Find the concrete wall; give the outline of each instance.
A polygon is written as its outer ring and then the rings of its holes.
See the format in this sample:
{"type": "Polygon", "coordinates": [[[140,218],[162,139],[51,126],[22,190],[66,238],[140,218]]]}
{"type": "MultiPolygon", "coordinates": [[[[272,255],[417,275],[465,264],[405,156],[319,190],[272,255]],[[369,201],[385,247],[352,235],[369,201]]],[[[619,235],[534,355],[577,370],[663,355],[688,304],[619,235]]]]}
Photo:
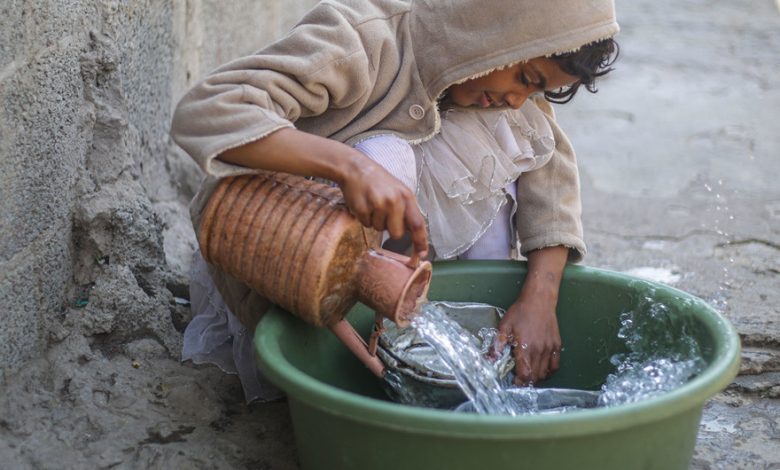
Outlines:
{"type": "Polygon", "coordinates": [[[149,335],[177,354],[179,336],[173,327],[176,311],[174,297],[186,295],[186,272],[194,241],[186,216],[186,202],[199,182],[199,171],[172,143],[167,135],[172,109],[190,84],[223,61],[257,49],[281,34],[313,4],[313,0],[242,0],[224,3],[216,0],[140,0],[129,2],[114,0],[4,0],[0,6],[0,322],[0,379],[69,334],[86,334],[110,350],[111,343],[149,335]]]}

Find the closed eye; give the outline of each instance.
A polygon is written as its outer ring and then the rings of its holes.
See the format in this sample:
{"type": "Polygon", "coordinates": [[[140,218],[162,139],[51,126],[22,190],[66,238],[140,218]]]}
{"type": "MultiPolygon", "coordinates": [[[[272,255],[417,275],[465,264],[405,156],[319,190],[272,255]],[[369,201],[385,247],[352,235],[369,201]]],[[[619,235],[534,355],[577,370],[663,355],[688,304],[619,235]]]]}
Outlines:
{"type": "Polygon", "coordinates": [[[523,70],[520,74],[518,78],[523,85],[527,87],[533,87],[540,91],[544,91],[546,88],[546,78],[540,75],[538,79],[533,81],[529,78],[527,74],[523,70]]]}
{"type": "Polygon", "coordinates": [[[525,72],[521,72],[519,75],[519,79],[522,84],[527,87],[530,85],[530,81],[525,72]]]}

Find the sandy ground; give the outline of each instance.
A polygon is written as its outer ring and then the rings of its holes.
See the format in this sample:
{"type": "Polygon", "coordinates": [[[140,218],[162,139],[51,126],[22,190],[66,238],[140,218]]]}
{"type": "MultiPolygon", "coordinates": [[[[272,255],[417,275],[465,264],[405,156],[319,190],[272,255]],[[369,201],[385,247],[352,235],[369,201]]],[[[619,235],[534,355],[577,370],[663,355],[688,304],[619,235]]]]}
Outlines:
{"type": "MultiPolygon", "coordinates": [[[[741,376],[722,393],[706,403],[692,469],[780,468],[780,236],[780,190],[775,178],[780,172],[780,84],[780,13],[772,0],[619,1],[617,5],[621,24],[622,58],[597,95],[579,95],[574,103],[559,108],[559,118],[578,151],[583,179],[584,220],[590,251],[586,264],[627,272],[668,283],[708,300],[731,320],[742,337],[744,349],[741,376]]],[[[130,342],[113,343],[100,334],[80,335],[73,312],[51,323],[49,354],[7,380],[0,401],[0,463],[1,468],[125,468],[296,469],[295,446],[285,401],[245,406],[238,380],[213,368],[179,364],[158,340],[140,335],[130,342]]]]}

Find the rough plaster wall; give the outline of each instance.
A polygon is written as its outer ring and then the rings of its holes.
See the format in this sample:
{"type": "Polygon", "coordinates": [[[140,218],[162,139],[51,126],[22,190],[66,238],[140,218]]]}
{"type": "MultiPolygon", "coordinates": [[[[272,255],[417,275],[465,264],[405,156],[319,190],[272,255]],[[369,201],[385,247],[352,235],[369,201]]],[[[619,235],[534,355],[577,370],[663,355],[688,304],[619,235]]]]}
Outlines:
{"type": "Polygon", "coordinates": [[[91,18],[95,18],[95,10],[81,1],[36,3],[17,0],[3,3],[0,9],[0,232],[0,302],[3,326],[0,330],[0,357],[4,358],[0,369],[12,369],[42,350],[45,344],[43,323],[47,316],[60,314],[71,277],[72,251],[71,243],[72,215],[76,202],[76,186],[79,169],[84,167],[89,147],[92,117],[85,103],[79,58],[84,41],[83,35],[91,18]]]}
{"type": "Polygon", "coordinates": [[[195,241],[186,214],[186,203],[199,182],[199,171],[169,140],[168,129],[172,108],[188,86],[219,63],[262,46],[283,31],[315,2],[274,0],[230,2],[230,9],[216,0],[137,1],[87,0],[6,0],[0,3],[0,316],[0,379],[74,333],[88,335],[93,345],[110,354],[120,343],[147,336],[161,343],[174,356],[178,354],[180,337],[173,324],[187,315],[173,300],[186,294],[186,272],[195,241]]]}

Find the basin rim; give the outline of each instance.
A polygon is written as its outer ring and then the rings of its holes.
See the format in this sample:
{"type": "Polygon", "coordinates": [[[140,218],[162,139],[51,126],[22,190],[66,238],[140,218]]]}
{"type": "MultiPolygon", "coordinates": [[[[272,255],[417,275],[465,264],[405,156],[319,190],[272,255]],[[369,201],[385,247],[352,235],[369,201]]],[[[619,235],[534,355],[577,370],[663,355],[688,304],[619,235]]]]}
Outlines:
{"type": "MultiPolygon", "coordinates": [[[[367,425],[393,429],[409,433],[490,440],[539,439],[572,437],[617,431],[666,419],[693,409],[702,408],[706,400],[725,388],[737,374],[739,368],[740,348],[739,338],[733,327],[722,315],[701,299],[669,286],[608,270],[583,266],[567,266],[563,281],[583,279],[623,284],[640,283],[681,299],[686,299],[696,304],[697,312],[696,318],[713,332],[719,335],[712,361],[701,374],[677,389],[642,401],[609,408],[596,408],[555,415],[489,416],[409,406],[368,397],[341,389],[318,380],[304,373],[286,359],[272,333],[284,327],[285,322],[301,322],[280,308],[275,307],[267,312],[256,330],[254,340],[259,362],[268,378],[287,393],[289,397],[333,415],[367,425]]],[[[455,273],[455,265],[458,273],[516,273],[522,271],[524,263],[509,261],[434,262],[434,275],[455,273]]]]}

